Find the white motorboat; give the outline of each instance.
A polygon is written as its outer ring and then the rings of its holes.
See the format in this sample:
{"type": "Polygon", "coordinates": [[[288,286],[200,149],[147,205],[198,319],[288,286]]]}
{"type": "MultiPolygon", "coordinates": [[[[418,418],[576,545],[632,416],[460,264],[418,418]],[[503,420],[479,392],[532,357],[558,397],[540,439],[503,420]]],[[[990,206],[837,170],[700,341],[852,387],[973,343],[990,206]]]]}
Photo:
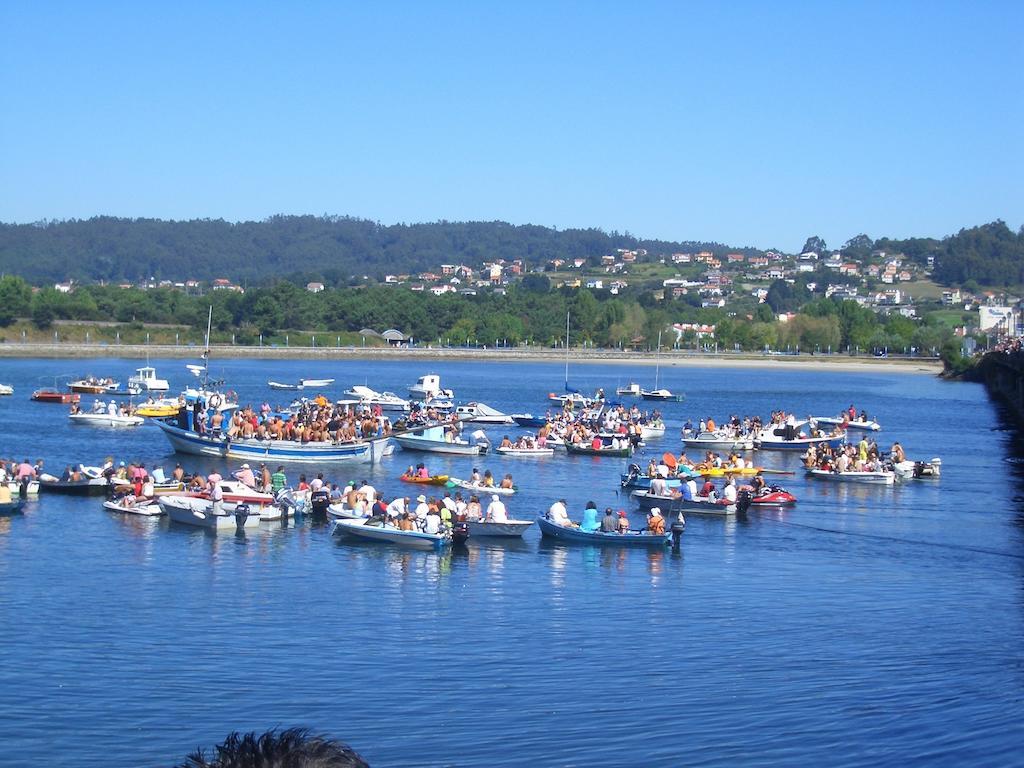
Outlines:
{"type": "Polygon", "coordinates": [[[617,387],[616,394],[620,396],[626,396],[639,397],[641,393],[641,388],[639,384],[634,382],[631,382],[624,386],[617,387]]]}
{"type": "Polygon", "coordinates": [[[131,496],[127,496],[120,499],[107,501],[103,502],[103,507],[110,511],[145,516],[159,516],[165,514],[155,499],[145,498],[136,499],[131,496]]]}
{"type": "Polygon", "coordinates": [[[392,411],[408,411],[411,406],[410,402],[391,392],[378,392],[364,385],[354,385],[344,393],[357,400],[360,406],[379,406],[381,410],[392,411]]]}
{"type": "Polygon", "coordinates": [[[811,416],[810,421],[818,425],[832,428],[837,427],[841,427],[845,429],[861,431],[881,431],[881,426],[877,421],[861,419],[859,418],[852,420],[841,417],[815,417],[811,416]]]}
{"type": "Polygon", "coordinates": [[[342,502],[329,504],[327,511],[328,516],[338,519],[359,520],[369,519],[370,514],[361,514],[348,507],[342,502]]]}
{"type": "Polygon", "coordinates": [[[663,437],[667,431],[663,421],[659,420],[658,421],[645,423],[640,424],[640,439],[645,441],[649,439],[663,437]]]}
{"type": "Polygon", "coordinates": [[[473,444],[455,435],[449,425],[432,425],[400,434],[395,434],[392,439],[400,445],[403,449],[417,451],[458,455],[478,455],[486,452],[488,445],[485,434],[481,431],[475,432],[473,444]]]}
{"type": "Polygon", "coordinates": [[[811,446],[820,446],[827,443],[833,448],[837,448],[846,441],[846,432],[819,436],[809,435],[801,429],[808,424],[807,420],[792,423],[769,425],[753,435],[755,449],[768,450],[802,451],[811,446]]]}
{"type": "Polygon", "coordinates": [[[303,389],[302,384],[295,384],[283,383],[270,380],[266,383],[272,390],[294,391],[303,389]]]}
{"type": "Polygon", "coordinates": [[[246,512],[238,512],[236,505],[223,505],[221,511],[214,511],[212,502],[206,499],[185,496],[170,495],[159,497],[158,504],[172,521],[213,530],[235,530],[258,527],[261,519],[258,509],[251,509],[246,512]]]}
{"type": "Polygon", "coordinates": [[[822,469],[810,469],[806,471],[810,477],[838,482],[843,482],[878,485],[894,485],[897,474],[893,471],[850,471],[840,472],[822,469]]]}
{"type": "Polygon", "coordinates": [[[141,416],[127,414],[123,414],[118,411],[111,413],[104,409],[89,412],[83,411],[76,413],[70,413],[68,418],[73,424],[116,428],[137,427],[145,423],[145,419],[141,416]]]}
{"type": "Polygon", "coordinates": [[[513,417],[503,413],[483,403],[473,402],[459,406],[456,409],[456,415],[462,420],[476,423],[495,424],[509,424],[514,423],[513,417]]]}
{"type": "Polygon", "coordinates": [[[312,378],[306,379],[300,379],[300,388],[317,388],[328,387],[334,383],[335,379],[333,378],[312,378]]]}
{"type": "Polygon", "coordinates": [[[509,447],[499,447],[494,449],[494,452],[503,456],[526,458],[530,458],[549,457],[554,455],[554,449],[549,447],[518,447],[513,446],[509,447]]]}
{"type": "Polygon", "coordinates": [[[13,395],[14,391],[13,386],[5,384],[0,384],[0,396],[7,395],[13,395]]]}
{"type": "Polygon", "coordinates": [[[391,525],[368,525],[368,519],[335,519],[333,533],[337,535],[346,535],[352,537],[390,543],[405,547],[423,550],[434,550],[442,548],[451,544],[451,536],[447,533],[430,534],[417,530],[405,531],[391,525]]]}
{"type": "Polygon", "coordinates": [[[428,374],[418,378],[417,382],[413,385],[409,387],[408,391],[410,398],[418,400],[427,400],[438,397],[449,398],[454,398],[454,393],[449,389],[442,389],[440,385],[440,376],[436,374],[428,374]]]}
{"type": "Polygon", "coordinates": [[[894,470],[900,478],[909,479],[938,478],[941,474],[942,459],[936,457],[928,461],[921,461],[907,460],[894,464],[894,470]]]}
{"type": "Polygon", "coordinates": [[[701,448],[709,450],[749,451],[754,449],[754,440],[752,435],[740,436],[733,435],[721,430],[717,430],[713,432],[702,432],[693,437],[683,438],[684,445],[689,448],[701,448]]]}
{"type": "Polygon", "coordinates": [[[472,521],[466,521],[471,541],[473,538],[496,537],[506,538],[521,537],[534,521],[527,521],[510,519],[502,522],[484,520],[472,521]]]}
{"type": "MultiPolygon", "coordinates": [[[[33,496],[39,494],[40,485],[37,480],[30,480],[25,485],[25,491],[26,495],[33,496]]],[[[21,482],[12,479],[7,481],[7,485],[13,497],[17,498],[21,492],[21,482]]]]}
{"type": "Polygon", "coordinates": [[[129,393],[135,394],[139,394],[143,392],[161,392],[169,390],[168,380],[157,378],[156,368],[149,366],[138,368],[135,374],[130,377],[127,382],[127,389],[129,393]]]}
{"type": "Polygon", "coordinates": [[[562,405],[570,404],[574,407],[585,408],[592,406],[596,402],[578,392],[568,392],[564,394],[549,393],[548,400],[562,405]]]}

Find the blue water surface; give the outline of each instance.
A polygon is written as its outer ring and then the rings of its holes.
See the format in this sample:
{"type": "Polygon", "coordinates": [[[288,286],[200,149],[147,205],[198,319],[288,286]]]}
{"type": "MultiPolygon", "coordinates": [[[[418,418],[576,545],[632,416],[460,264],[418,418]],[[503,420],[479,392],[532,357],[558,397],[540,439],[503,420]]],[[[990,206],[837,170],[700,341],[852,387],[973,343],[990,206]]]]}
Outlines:
{"type": "MultiPolygon", "coordinates": [[[[234,731],[303,725],[352,743],[374,766],[621,765],[1020,765],[1024,634],[1020,449],[981,387],[921,375],[661,367],[660,384],[687,395],[686,402],[663,404],[669,434],[648,446],[648,456],[679,449],[679,428],[686,417],[762,414],[777,408],[824,416],[856,403],[885,425],[879,442],[901,441],[911,458],[943,458],[943,478],[878,489],[825,484],[796,475],[777,478],[800,498],[796,508],[729,520],[689,517],[681,554],[561,546],[542,541],[535,528],[514,544],[471,543],[466,552],[424,553],[333,539],[329,527],[304,520],[230,536],[108,513],[97,500],[43,496],[18,517],[0,519],[0,763],[63,766],[166,766],[234,731]]],[[[2,360],[0,382],[14,384],[17,394],[0,400],[4,431],[0,455],[44,460],[54,472],[70,462],[98,463],[106,456],[211,469],[211,460],[174,455],[155,426],[119,432],[69,425],[64,407],[29,402],[29,392],[63,374],[129,375],[140,361],[2,360]]],[[[622,461],[558,455],[549,460],[431,458],[431,471],[465,476],[476,466],[513,474],[522,491],[507,503],[513,516],[533,517],[561,495],[577,515],[588,499],[641,515],[617,490],[622,461]]],[[[427,370],[420,362],[224,360],[211,366],[247,402],[284,402],[264,382],[335,376],[334,397],[356,382],[401,393],[427,370]]],[[[562,365],[438,361],[434,369],[461,401],[480,400],[502,410],[544,412],[546,392],[563,388],[562,365]]],[[[323,469],[332,480],[368,479],[389,496],[409,491],[396,478],[418,455],[398,452],[378,466],[288,467],[289,478],[323,469]]],[[[653,385],[653,368],[573,364],[569,383],[587,392],[635,380],[653,385]]],[[[156,360],[157,369],[178,389],[190,382],[182,361],[156,360]]],[[[776,469],[799,470],[797,457],[765,452],[757,462],[776,469]]],[[[494,440],[517,429],[487,428],[494,440]]]]}

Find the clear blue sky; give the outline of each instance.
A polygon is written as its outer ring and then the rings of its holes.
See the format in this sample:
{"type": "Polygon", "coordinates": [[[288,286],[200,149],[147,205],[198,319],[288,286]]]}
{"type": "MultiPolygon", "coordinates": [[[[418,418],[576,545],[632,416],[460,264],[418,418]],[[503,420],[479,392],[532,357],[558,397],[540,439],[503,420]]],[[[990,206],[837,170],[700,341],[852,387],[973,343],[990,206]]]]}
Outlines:
{"type": "Polygon", "coordinates": [[[0,220],[20,222],[108,214],[132,217],[258,219],[277,213],[349,214],[388,223],[448,220],[501,220],[566,227],[593,226],[645,236],[796,249],[813,233],[835,246],[859,232],[880,236],[941,235],[1001,217],[1016,229],[1024,219],[1024,2],[732,2],[190,3],[0,3],[0,63],[4,107],[0,121],[0,220]]]}

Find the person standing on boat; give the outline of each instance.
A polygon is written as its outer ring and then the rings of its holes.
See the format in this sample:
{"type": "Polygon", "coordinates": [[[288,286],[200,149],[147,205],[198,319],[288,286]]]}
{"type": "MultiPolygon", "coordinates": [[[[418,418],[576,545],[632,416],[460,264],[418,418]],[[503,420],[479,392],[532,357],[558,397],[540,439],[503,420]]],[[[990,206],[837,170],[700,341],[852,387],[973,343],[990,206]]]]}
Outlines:
{"type": "Polygon", "coordinates": [[[906,460],[905,453],[900,443],[898,441],[894,442],[890,452],[893,462],[898,463],[902,462],[906,460]]]}
{"type": "Polygon", "coordinates": [[[683,499],[687,501],[693,501],[697,496],[698,491],[695,479],[691,475],[682,485],[681,490],[683,499]]]}
{"type": "Polygon", "coordinates": [[[376,500],[377,494],[376,489],[364,479],[362,482],[358,492],[364,495],[370,505],[376,500]]]}
{"type": "Polygon", "coordinates": [[[207,479],[207,488],[212,505],[212,514],[219,515],[223,514],[223,490],[220,484],[222,477],[217,473],[211,473],[207,479]]]}
{"type": "Polygon", "coordinates": [[[421,494],[416,498],[417,504],[415,508],[415,518],[421,523],[424,521],[430,509],[427,500],[426,496],[421,494]]]}
{"type": "Polygon", "coordinates": [[[858,459],[865,463],[868,459],[869,445],[866,436],[863,436],[859,442],[857,447],[858,453],[858,459]]]}
{"type": "Polygon", "coordinates": [[[669,491],[667,481],[660,475],[650,481],[650,494],[654,496],[665,497],[669,495],[669,491]]]}
{"type": "Polygon", "coordinates": [[[284,466],[278,466],[277,470],[271,477],[271,491],[275,496],[287,486],[287,478],[284,472],[284,466]]]}
{"type": "Polygon", "coordinates": [[[250,488],[255,488],[255,477],[248,463],[243,463],[240,469],[235,474],[236,479],[243,484],[250,488]]]}
{"type": "Polygon", "coordinates": [[[409,511],[410,497],[397,497],[386,507],[386,517],[389,519],[399,519],[406,515],[409,511]]]}

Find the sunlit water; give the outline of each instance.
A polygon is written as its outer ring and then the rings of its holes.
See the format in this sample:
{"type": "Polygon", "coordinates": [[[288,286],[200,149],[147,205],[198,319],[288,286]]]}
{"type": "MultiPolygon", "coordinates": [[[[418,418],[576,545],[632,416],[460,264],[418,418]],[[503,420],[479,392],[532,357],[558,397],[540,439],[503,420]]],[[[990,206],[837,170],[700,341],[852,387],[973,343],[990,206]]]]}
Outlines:
{"type": "MultiPolygon", "coordinates": [[[[687,402],[664,404],[670,431],[648,451],[678,450],[678,430],[686,416],[768,413],[773,408],[828,415],[854,402],[884,423],[883,445],[899,438],[912,458],[943,457],[943,478],[888,488],[858,488],[780,477],[801,501],[789,512],[755,512],[738,521],[689,517],[681,554],[549,545],[531,528],[523,541],[441,555],[342,542],[308,520],[230,536],[106,513],[98,501],[44,496],[19,517],[0,519],[0,763],[77,766],[168,765],[235,730],[304,725],[350,742],[375,765],[1006,765],[1020,762],[1023,631],[1020,467],[1000,414],[976,385],[943,383],[927,376],[664,368],[660,383],[687,395],[687,402]]],[[[16,386],[16,396],[0,400],[5,435],[0,455],[45,459],[51,471],[73,461],[96,463],[105,456],[209,469],[207,461],[173,455],[155,426],[120,433],[67,424],[65,407],[28,402],[29,391],[62,373],[129,375],[133,360],[0,362],[0,381],[16,386]]],[[[512,473],[523,490],[507,504],[513,515],[530,518],[563,494],[577,514],[587,500],[633,510],[616,492],[623,461],[557,456],[551,460],[432,458],[431,470],[465,476],[474,465],[512,473]]],[[[399,392],[428,370],[416,363],[227,361],[212,366],[247,401],[284,401],[265,387],[266,380],[333,375],[335,396],[355,382],[399,392]]],[[[562,388],[561,365],[439,362],[435,369],[463,401],[478,399],[503,410],[545,410],[545,393],[562,388]]],[[[417,455],[397,453],[381,465],[327,471],[332,480],[368,479],[389,495],[409,491],[395,479],[417,455]]],[[[653,377],[652,369],[574,364],[570,382],[585,391],[653,377]]],[[[183,361],[155,361],[158,371],[179,387],[188,383],[183,361]]],[[[758,462],[781,469],[798,469],[795,457],[763,453],[758,462]]],[[[515,429],[489,428],[493,439],[515,429]]]]}

